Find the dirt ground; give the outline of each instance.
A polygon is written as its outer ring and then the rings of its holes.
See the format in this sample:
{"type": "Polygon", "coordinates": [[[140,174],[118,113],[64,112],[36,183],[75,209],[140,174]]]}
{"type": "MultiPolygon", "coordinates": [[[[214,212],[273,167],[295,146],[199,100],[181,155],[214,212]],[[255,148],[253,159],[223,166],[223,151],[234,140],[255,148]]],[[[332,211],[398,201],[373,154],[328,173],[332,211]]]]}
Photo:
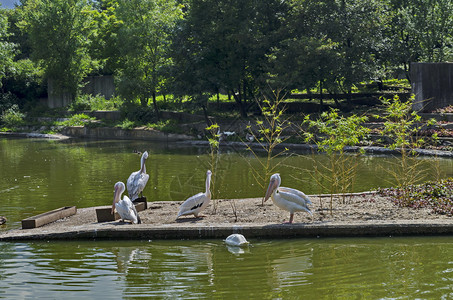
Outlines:
{"type": "MultiPolygon", "coordinates": [[[[270,199],[263,206],[261,197],[244,199],[212,200],[209,205],[203,213],[204,217],[185,216],[176,219],[181,202],[148,202],[148,208],[139,212],[143,224],[133,224],[119,220],[104,222],[97,222],[96,209],[101,208],[108,208],[112,206],[78,208],[76,214],[56,221],[40,227],[31,229],[16,229],[0,233],[0,240],[31,239],[36,239],[56,237],[73,238],[80,233],[87,233],[92,237],[97,237],[102,232],[107,232],[108,238],[126,237],[152,230],[161,234],[187,238],[187,229],[208,235],[214,234],[213,230],[222,228],[234,231],[241,228],[256,228],[258,236],[266,231],[259,231],[265,228],[272,228],[289,220],[289,213],[280,209],[274,205],[270,199]]],[[[445,233],[445,225],[448,232],[452,231],[451,227],[453,219],[445,215],[434,214],[429,208],[417,209],[396,206],[391,199],[375,193],[364,193],[345,198],[335,197],[331,201],[330,197],[311,196],[313,218],[306,212],[296,212],[293,224],[306,232],[311,228],[318,232],[324,229],[332,232],[340,230],[338,234],[342,235],[341,228],[354,228],[354,234],[364,231],[368,235],[372,235],[376,227],[391,228],[398,230],[403,227],[420,226],[428,229],[429,234],[445,233]],[[436,228],[440,228],[439,233],[436,228]]],[[[278,231],[276,237],[288,232],[278,231]]],[[[284,225],[279,225],[280,230],[284,230],[284,225]]],[[[345,235],[351,235],[349,230],[345,235]]],[[[383,232],[376,232],[378,236],[383,232]]]]}
{"type": "MultiPolygon", "coordinates": [[[[280,209],[274,205],[270,199],[262,206],[262,198],[249,198],[247,199],[228,199],[212,200],[206,210],[202,212],[205,217],[184,216],[176,219],[177,213],[182,202],[148,202],[148,209],[139,212],[142,221],[141,225],[134,225],[118,221],[106,222],[112,224],[130,226],[167,225],[177,227],[182,226],[210,226],[222,224],[227,225],[243,224],[252,225],[258,225],[279,224],[289,220],[289,213],[280,209]]],[[[294,223],[315,224],[321,224],[368,223],[386,223],[412,221],[417,220],[426,223],[432,221],[437,223],[452,222],[449,216],[435,214],[428,208],[418,209],[398,207],[388,198],[372,193],[343,198],[339,197],[334,198],[311,196],[313,218],[306,212],[295,212],[294,223]],[[332,210],[329,209],[332,202],[332,210]]],[[[48,228],[64,226],[80,226],[84,224],[103,224],[97,223],[95,208],[81,208],[75,215],[44,226],[48,228]]]]}

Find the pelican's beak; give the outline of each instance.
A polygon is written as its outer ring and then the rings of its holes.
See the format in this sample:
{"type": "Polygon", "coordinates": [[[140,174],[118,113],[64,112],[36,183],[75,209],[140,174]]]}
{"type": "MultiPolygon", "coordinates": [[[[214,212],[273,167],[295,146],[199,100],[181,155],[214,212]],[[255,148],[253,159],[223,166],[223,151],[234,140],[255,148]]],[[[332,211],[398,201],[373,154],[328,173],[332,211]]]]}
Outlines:
{"type": "Polygon", "coordinates": [[[118,196],[119,198],[118,189],[115,185],[114,196],[112,206],[111,213],[113,216],[115,208],[115,203],[118,202],[118,196]]]}
{"type": "Polygon", "coordinates": [[[264,202],[267,201],[267,200],[272,194],[276,188],[277,187],[277,183],[276,179],[272,178],[270,181],[268,188],[266,192],[264,202]]]}

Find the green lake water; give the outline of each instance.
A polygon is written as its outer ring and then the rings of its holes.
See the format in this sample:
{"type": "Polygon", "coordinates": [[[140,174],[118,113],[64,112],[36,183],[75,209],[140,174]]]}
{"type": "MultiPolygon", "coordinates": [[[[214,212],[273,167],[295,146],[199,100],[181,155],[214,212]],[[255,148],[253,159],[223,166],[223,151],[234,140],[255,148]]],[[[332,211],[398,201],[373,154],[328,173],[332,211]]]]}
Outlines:
{"type": "MultiPolygon", "coordinates": [[[[244,250],[227,248],[221,240],[183,241],[93,241],[0,243],[0,298],[11,299],[73,299],[101,297],[107,299],[152,297],[172,299],[210,298],[243,299],[448,299],[453,298],[453,238],[447,237],[389,238],[364,239],[326,239],[252,240],[252,246],[244,250]]],[[[72,139],[63,141],[0,138],[0,215],[8,217],[8,223],[0,229],[5,230],[20,228],[20,220],[58,207],[75,205],[79,208],[100,205],[110,205],[113,198],[113,184],[120,180],[126,182],[130,173],[139,169],[140,156],[133,152],[146,150],[151,154],[146,164],[150,178],[144,194],[150,201],[181,201],[204,189],[205,174],[209,159],[206,148],[194,148],[175,143],[155,143],[139,141],[97,141],[72,139]]],[[[246,158],[253,167],[259,164],[250,154],[229,148],[221,148],[219,178],[216,182],[220,198],[261,197],[264,192],[256,183],[246,158]]],[[[309,194],[322,192],[309,174],[313,167],[313,155],[300,154],[288,158],[278,170],[285,186],[297,188],[309,194]]],[[[381,156],[364,156],[359,158],[359,168],[354,190],[358,192],[393,185],[385,167],[395,162],[396,158],[381,156]]],[[[427,179],[439,173],[444,177],[453,176],[453,159],[419,158],[427,179]]],[[[322,161],[327,158],[318,154],[315,159],[322,161]]]]}
{"type": "Polygon", "coordinates": [[[133,299],[137,298],[180,299],[451,299],[453,295],[453,241],[451,237],[416,238],[322,239],[251,240],[251,246],[245,250],[229,249],[219,240],[185,241],[158,241],[58,242],[0,243],[0,298],[11,299],[133,299]]]}

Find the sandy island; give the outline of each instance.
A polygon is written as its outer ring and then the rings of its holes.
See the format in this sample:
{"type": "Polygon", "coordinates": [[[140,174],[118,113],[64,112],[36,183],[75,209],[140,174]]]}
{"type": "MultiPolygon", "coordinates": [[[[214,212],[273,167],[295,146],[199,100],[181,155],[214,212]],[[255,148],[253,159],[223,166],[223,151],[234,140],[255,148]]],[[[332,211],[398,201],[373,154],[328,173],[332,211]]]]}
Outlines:
{"type": "Polygon", "coordinates": [[[224,238],[232,233],[242,233],[248,238],[325,237],[347,237],[414,235],[432,235],[453,234],[453,223],[451,217],[434,213],[428,208],[416,209],[396,206],[390,198],[374,193],[364,193],[345,198],[335,197],[332,204],[332,213],[330,209],[330,197],[311,196],[313,219],[307,212],[297,212],[291,225],[281,223],[289,219],[289,213],[278,208],[269,200],[262,207],[261,198],[213,200],[204,212],[205,217],[199,218],[188,216],[175,220],[181,202],[148,202],[148,209],[139,212],[143,224],[131,224],[127,222],[115,221],[98,223],[95,210],[100,207],[80,208],[74,215],[34,229],[17,229],[0,233],[0,240],[6,241],[17,240],[92,239],[185,239],[208,238],[224,238]]]}

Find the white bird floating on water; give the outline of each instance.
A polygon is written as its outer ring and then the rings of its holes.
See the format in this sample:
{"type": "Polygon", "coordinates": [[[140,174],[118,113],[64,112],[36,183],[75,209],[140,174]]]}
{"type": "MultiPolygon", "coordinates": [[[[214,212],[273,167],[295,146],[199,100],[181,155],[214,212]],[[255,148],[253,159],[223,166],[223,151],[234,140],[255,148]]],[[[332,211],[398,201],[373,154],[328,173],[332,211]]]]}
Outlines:
{"type": "Polygon", "coordinates": [[[148,157],[148,152],[146,151],[142,154],[141,159],[140,170],[132,173],[129,177],[127,181],[127,187],[129,196],[132,201],[134,201],[138,198],[140,193],[142,193],[149,179],[149,174],[146,174],[146,171],[145,162],[148,157]]]}
{"type": "Polygon", "coordinates": [[[206,189],[205,193],[199,193],[189,198],[182,203],[179,211],[177,217],[178,218],[181,216],[193,214],[196,217],[198,217],[200,212],[208,205],[211,199],[210,184],[212,172],[209,169],[207,172],[206,185],[206,189]]]}
{"type": "Polygon", "coordinates": [[[114,186],[114,197],[112,205],[112,209],[111,211],[114,215],[115,208],[123,221],[128,220],[135,224],[140,224],[141,222],[140,218],[132,201],[125,195],[121,200],[121,196],[125,190],[125,186],[123,182],[117,182],[114,186]]]}
{"type": "Polygon", "coordinates": [[[225,239],[225,243],[230,246],[240,247],[249,245],[249,243],[246,239],[242,234],[231,234],[225,239]]]}
{"type": "Polygon", "coordinates": [[[278,207],[289,212],[290,212],[290,219],[288,223],[290,224],[293,222],[294,212],[301,211],[306,211],[313,217],[312,213],[307,204],[312,204],[309,198],[302,192],[298,190],[286,187],[280,187],[281,181],[280,174],[277,173],[272,175],[270,179],[270,183],[265,196],[265,202],[270,196],[272,199],[274,204],[278,207]]]}
{"type": "Polygon", "coordinates": [[[253,134],[247,133],[246,134],[246,140],[249,142],[253,142],[255,138],[253,134]]]}

